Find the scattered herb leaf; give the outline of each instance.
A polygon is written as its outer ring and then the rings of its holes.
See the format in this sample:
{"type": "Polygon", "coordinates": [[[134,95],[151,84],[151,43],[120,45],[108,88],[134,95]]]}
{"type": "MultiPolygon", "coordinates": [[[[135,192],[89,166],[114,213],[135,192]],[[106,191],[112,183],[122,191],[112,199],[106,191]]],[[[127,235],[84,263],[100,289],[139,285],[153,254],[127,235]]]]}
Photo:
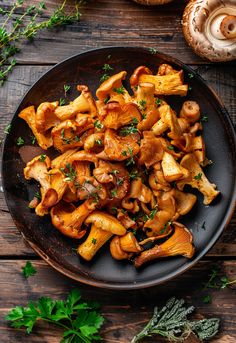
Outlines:
{"type": "Polygon", "coordinates": [[[196,175],[195,174],[194,179],[198,181],[201,180],[202,176],[202,173],[200,173],[196,175]]]}
{"type": "Polygon", "coordinates": [[[208,122],[208,116],[201,116],[200,121],[203,122],[208,122]]]}
{"type": "Polygon", "coordinates": [[[211,295],[207,295],[202,298],[203,303],[208,304],[212,302],[212,298],[211,295]]]}
{"type": "Polygon", "coordinates": [[[22,272],[25,278],[27,278],[36,274],[36,272],[37,272],[35,268],[30,261],[27,261],[24,267],[22,267],[22,272]]]}
{"type": "Polygon", "coordinates": [[[25,142],[23,138],[21,136],[17,138],[17,143],[16,141],[17,146],[21,146],[24,145],[25,142]]]}
{"type": "Polygon", "coordinates": [[[46,159],[46,155],[45,154],[41,154],[39,158],[40,163],[41,162],[44,162],[46,159]]]}
{"type": "Polygon", "coordinates": [[[118,88],[115,88],[112,90],[118,94],[122,94],[122,96],[125,92],[125,88],[122,86],[118,88]]]}
{"type": "Polygon", "coordinates": [[[12,126],[11,124],[8,124],[4,130],[5,135],[6,134],[9,134],[12,126]]]}
{"type": "Polygon", "coordinates": [[[106,72],[113,71],[111,70],[115,69],[108,64],[104,64],[102,69],[106,72]]]}

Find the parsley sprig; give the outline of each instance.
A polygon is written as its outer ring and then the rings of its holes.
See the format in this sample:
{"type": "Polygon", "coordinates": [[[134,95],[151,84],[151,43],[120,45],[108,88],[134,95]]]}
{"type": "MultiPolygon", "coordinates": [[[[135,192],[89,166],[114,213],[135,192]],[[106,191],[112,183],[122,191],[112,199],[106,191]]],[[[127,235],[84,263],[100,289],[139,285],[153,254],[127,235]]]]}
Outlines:
{"type": "Polygon", "coordinates": [[[18,329],[24,327],[28,334],[31,333],[34,326],[39,320],[48,322],[60,327],[64,330],[63,331],[61,343],[80,343],[91,343],[102,339],[99,335],[99,331],[104,321],[103,316],[98,311],[98,305],[94,303],[84,302],[78,289],[74,289],[70,293],[65,301],[61,300],[54,300],[48,297],[42,297],[36,302],[31,302],[25,307],[17,306],[10,311],[6,317],[7,320],[11,322],[11,326],[18,329]]]}
{"type": "Polygon", "coordinates": [[[0,14],[4,16],[3,24],[0,28],[0,85],[3,85],[9,74],[13,69],[17,62],[15,58],[13,58],[17,53],[21,51],[24,40],[32,41],[40,30],[45,29],[52,29],[55,27],[71,24],[72,22],[79,21],[80,17],[79,7],[84,1],[77,0],[72,12],[70,13],[66,13],[65,8],[67,0],[64,0],[62,4],[57,7],[48,20],[41,20],[42,15],[46,7],[44,2],[40,2],[38,6],[34,5],[30,5],[24,9],[22,14],[16,17],[15,15],[19,8],[22,8],[24,0],[16,0],[11,9],[7,10],[4,8],[0,7],[0,14]]]}
{"type": "Polygon", "coordinates": [[[25,278],[27,278],[36,274],[37,272],[35,268],[30,261],[27,261],[24,267],[22,267],[22,272],[25,278]]]}

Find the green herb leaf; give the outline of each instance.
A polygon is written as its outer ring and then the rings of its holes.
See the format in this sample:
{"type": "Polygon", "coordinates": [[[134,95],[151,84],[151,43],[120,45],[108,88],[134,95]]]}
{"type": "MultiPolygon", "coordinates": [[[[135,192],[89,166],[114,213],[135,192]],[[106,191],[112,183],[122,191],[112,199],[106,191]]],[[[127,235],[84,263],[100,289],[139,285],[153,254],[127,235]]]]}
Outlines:
{"type": "Polygon", "coordinates": [[[200,121],[203,122],[208,122],[208,116],[201,116],[200,121]]]}
{"type": "Polygon", "coordinates": [[[60,98],[59,101],[59,105],[61,106],[65,105],[66,101],[64,98],[60,98]]]}
{"type": "Polygon", "coordinates": [[[115,69],[108,64],[104,64],[102,69],[106,72],[113,71],[111,70],[115,69]]]}
{"type": "Polygon", "coordinates": [[[200,173],[196,175],[195,174],[194,179],[198,181],[201,180],[202,176],[202,173],[200,173]]]}
{"type": "Polygon", "coordinates": [[[23,143],[25,143],[23,138],[22,137],[18,137],[17,142],[16,141],[17,146],[21,146],[25,144],[23,143]]]}
{"type": "Polygon", "coordinates": [[[102,124],[99,120],[96,120],[94,123],[94,127],[98,129],[102,129],[103,125],[102,124]]]}
{"type": "Polygon", "coordinates": [[[37,272],[35,268],[30,261],[27,261],[25,265],[22,269],[23,274],[25,278],[27,278],[36,274],[36,272],[37,272]]]}
{"type": "Polygon", "coordinates": [[[30,136],[31,144],[33,144],[33,146],[36,142],[36,137],[32,135],[30,136]]]}
{"type": "Polygon", "coordinates": [[[102,339],[99,335],[99,331],[104,321],[104,319],[98,311],[98,306],[96,303],[86,302],[82,299],[79,290],[73,289],[65,301],[61,300],[54,300],[47,297],[43,297],[34,302],[30,301],[27,307],[17,306],[11,310],[5,318],[11,322],[11,326],[18,329],[25,328],[28,335],[39,320],[48,322],[63,328],[62,334],[63,338],[61,342],[68,343],[78,343],[82,342],[91,343],[102,339]]]}
{"type": "Polygon", "coordinates": [[[125,92],[125,88],[122,86],[118,88],[115,88],[112,90],[118,94],[122,94],[122,96],[125,92]]]}
{"type": "Polygon", "coordinates": [[[12,126],[11,124],[8,124],[4,130],[5,135],[6,134],[9,134],[12,126]]]}
{"type": "Polygon", "coordinates": [[[194,77],[194,74],[192,73],[188,73],[188,76],[190,79],[194,77]]]}
{"type": "Polygon", "coordinates": [[[174,147],[170,145],[171,146],[167,146],[168,150],[174,150],[174,147]]]}
{"type": "Polygon", "coordinates": [[[107,80],[107,78],[108,80],[110,76],[106,73],[105,73],[101,76],[100,81],[101,82],[103,82],[107,80]]]}
{"type": "Polygon", "coordinates": [[[162,100],[158,98],[155,99],[155,104],[158,106],[160,106],[162,102],[162,100]]]}
{"type": "Polygon", "coordinates": [[[66,98],[67,94],[71,88],[71,86],[69,85],[64,85],[64,90],[65,96],[66,98]]]}
{"type": "Polygon", "coordinates": [[[202,298],[203,303],[208,304],[212,302],[212,298],[211,295],[207,295],[202,298]]]}
{"type": "Polygon", "coordinates": [[[92,238],[92,244],[94,244],[94,246],[97,242],[98,241],[94,238],[92,238]]]}
{"type": "Polygon", "coordinates": [[[41,195],[39,191],[37,191],[34,196],[36,198],[39,200],[41,200],[41,195]]]}
{"type": "Polygon", "coordinates": [[[149,48],[149,52],[153,55],[155,55],[157,52],[158,51],[154,48],[149,48]]]}
{"type": "Polygon", "coordinates": [[[154,308],[154,312],[153,316],[148,323],[141,332],[140,332],[132,339],[131,343],[135,343],[141,340],[146,337],[150,337],[154,335],[159,335],[165,338],[170,341],[175,342],[182,342],[192,331],[200,340],[208,340],[217,334],[219,327],[219,318],[214,318],[206,319],[195,321],[190,321],[187,316],[195,310],[193,306],[188,307],[184,306],[184,299],[179,300],[173,297],[167,301],[166,305],[160,310],[156,307],[154,308]]]}
{"type": "Polygon", "coordinates": [[[40,163],[41,162],[44,162],[45,161],[47,156],[45,154],[41,154],[39,158],[40,163]]]}

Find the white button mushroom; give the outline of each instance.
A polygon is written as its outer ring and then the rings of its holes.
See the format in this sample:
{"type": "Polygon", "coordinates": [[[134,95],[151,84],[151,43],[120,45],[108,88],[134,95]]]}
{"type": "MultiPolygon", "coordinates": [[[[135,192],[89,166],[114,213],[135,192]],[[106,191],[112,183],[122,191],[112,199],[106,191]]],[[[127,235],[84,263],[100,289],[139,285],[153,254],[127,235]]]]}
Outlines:
{"type": "Polygon", "coordinates": [[[215,62],[228,61],[236,59],[236,0],[190,0],[190,1],[184,11],[182,25],[183,23],[183,32],[187,42],[195,52],[200,56],[215,62]]]}

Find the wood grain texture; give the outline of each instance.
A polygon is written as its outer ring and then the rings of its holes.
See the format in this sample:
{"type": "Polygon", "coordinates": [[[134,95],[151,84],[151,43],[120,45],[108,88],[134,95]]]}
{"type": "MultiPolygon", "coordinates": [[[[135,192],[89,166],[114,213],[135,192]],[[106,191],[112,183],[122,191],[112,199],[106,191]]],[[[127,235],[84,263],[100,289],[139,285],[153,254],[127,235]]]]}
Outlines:
{"type": "MultiPolygon", "coordinates": [[[[236,278],[236,261],[218,262],[200,262],[190,271],[184,274],[180,277],[165,284],[154,288],[135,291],[116,292],[114,297],[114,292],[107,290],[103,290],[82,285],[69,280],[52,270],[43,261],[31,261],[37,270],[37,275],[26,280],[21,273],[21,269],[24,264],[22,261],[11,261],[5,260],[0,266],[1,283],[0,306],[0,318],[1,341],[5,343],[19,342],[30,343],[38,342],[43,343],[58,343],[59,339],[60,331],[51,326],[45,325],[41,325],[34,330],[34,334],[28,336],[21,331],[17,331],[9,328],[3,317],[13,306],[20,305],[25,305],[30,299],[35,300],[43,295],[58,298],[65,298],[66,294],[74,287],[79,287],[83,295],[86,299],[99,301],[102,305],[102,312],[107,319],[102,332],[105,342],[115,343],[129,343],[134,334],[141,329],[151,316],[154,304],[161,306],[169,297],[174,296],[181,298],[185,298],[187,302],[193,304],[197,309],[196,317],[204,316],[209,317],[215,316],[221,317],[222,321],[221,330],[222,334],[218,335],[219,343],[226,334],[234,343],[236,339],[236,316],[235,309],[236,295],[233,287],[222,290],[203,290],[202,282],[207,282],[209,271],[213,268],[219,267],[221,270],[221,275],[225,275],[231,280],[236,278]],[[212,304],[204,304],[202,298],[208,294],[212,295],[212,304]]],[[[148,341],[151,342],[156,342],[155,338],[148,341]]]]}
{"type": "MultiPolygon", "coordinates": [[[[180,59],[186,63],[204,64],[206,62],[193,53],[186,43],[183,36],[181,22],[183,10],[188,0],[177,0],[173,3],[163,6],[149,7],[151,6],[142,6],[130,0],[90,0],[81,10],[82,16],[80,22],[61,29],[48,32],[45,30],[40,33],[33,44],[26,43],[22,53],[17,56],[18,62],[22,64],[32,64],[55,63],[69,56],[89,49],[106,46],[133,46],[152,47],[169,54],[180,59]]],[[[52,1],[47,1],[47,11],[44,13],[48,16],[59,2],[52,1]]],[[[15,0],[4,0],[4,5],[8,8],[15,0]]],[[[34,0],[33,4],[38,4],[41,0],[34,0]]],[[[24,5],[33,3],[27,0],[24,5]]],[[[68,5],[68,12],[72,7],[68,5]]],[[[19,15],[22,10],[18,10],[19,15]]],[[[0,18],[0,23],[4,19],[0,18]]]]}

